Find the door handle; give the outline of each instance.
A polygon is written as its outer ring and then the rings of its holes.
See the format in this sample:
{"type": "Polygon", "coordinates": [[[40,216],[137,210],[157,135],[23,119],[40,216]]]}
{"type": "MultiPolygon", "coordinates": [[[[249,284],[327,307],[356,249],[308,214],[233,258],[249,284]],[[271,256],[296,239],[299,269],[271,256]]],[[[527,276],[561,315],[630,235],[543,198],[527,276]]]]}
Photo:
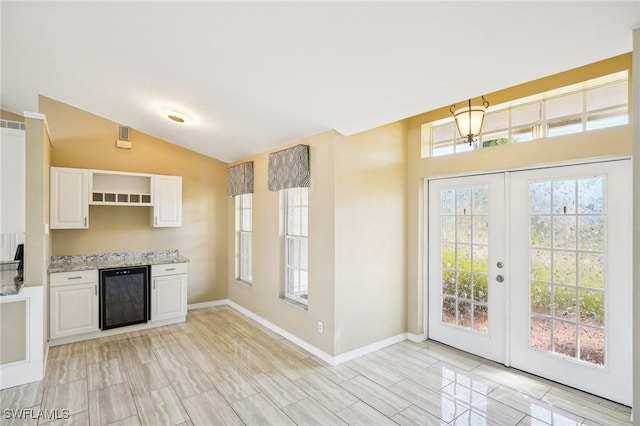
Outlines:
{"type": "Polygon", "coordinates": [[[501,283],[505,280],[504,279],[503,275],[497,275],[496,277],[496,281],[501,283]]]}
{"type": "Polygon", "coordinates": [[[498,262],[497,262],[496,266],[501,269],[502,268],[504,267],[504,263],[500,261],[498,262]]]}

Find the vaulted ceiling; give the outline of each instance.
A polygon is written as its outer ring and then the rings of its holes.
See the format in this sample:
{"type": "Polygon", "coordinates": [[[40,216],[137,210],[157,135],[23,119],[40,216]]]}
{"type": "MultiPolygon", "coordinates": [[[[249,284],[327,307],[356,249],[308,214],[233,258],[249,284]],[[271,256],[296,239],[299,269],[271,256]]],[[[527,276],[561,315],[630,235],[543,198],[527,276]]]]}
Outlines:
{"type": "Polygon", "coordinates": [[[523,2],[432,2],[167,2],[15,2],[1,1],[1,108],[13,112],[38,111],[38,95],[47,96],[195,151],[229,162],[330,129],[352,134],[490,92],[631,51],[633,28],[640,27],[640,2],[523,2]],[[192,117],[191,123],[180,125],[165,119],[159,111],[164,107],[176,107],[192,117]]]}

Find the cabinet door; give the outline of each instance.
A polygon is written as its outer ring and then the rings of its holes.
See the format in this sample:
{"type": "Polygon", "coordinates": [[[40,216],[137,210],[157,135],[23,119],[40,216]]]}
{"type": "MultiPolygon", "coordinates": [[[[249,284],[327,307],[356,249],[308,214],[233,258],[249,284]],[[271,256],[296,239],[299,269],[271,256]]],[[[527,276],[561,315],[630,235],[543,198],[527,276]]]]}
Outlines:
{"type": "Polygon", "coordinates": [[[51,167],[50,192],[50,228],[55,229],[88,229],[88,170],[84,169],[65,168],[51,167]]]}
{"type": "Polygon", "coordinates": [[[182,224],[182,176],[176,176],[154,175],[152,180],[153,184],[153,194],[152,227],[180,227],[182,224]]]}
{"type": "Polygon", "coordinates": [[[154,321],[177,318],[186,316],[187,308],[187,275],[183,274],[179,275],[172,275],[153,278],[153,282],[151,306],[152,315],[150,320],[154,321]]]}
{"type": "Polygon", "coordinates": [[[51,287],[50,292],[50,299],[51,339],[56,338],[91,332],[99,330],[99,314],[98,283],[88,283],[86,284],[79,284],[51,287]]]}

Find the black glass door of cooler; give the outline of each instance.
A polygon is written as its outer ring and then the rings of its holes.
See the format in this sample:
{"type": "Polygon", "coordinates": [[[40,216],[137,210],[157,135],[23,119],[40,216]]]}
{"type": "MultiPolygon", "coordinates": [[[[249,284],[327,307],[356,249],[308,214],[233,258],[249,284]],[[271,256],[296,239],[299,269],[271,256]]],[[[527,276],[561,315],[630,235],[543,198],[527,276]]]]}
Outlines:
{"type": "Polygon", "coordinates": [[[100,300],[101,326],[103,330],[146,322],[148,318],[148,267],[139,267],[137,268],[124,268],[101,270],[100,275],[101,298],[100,300]]]}

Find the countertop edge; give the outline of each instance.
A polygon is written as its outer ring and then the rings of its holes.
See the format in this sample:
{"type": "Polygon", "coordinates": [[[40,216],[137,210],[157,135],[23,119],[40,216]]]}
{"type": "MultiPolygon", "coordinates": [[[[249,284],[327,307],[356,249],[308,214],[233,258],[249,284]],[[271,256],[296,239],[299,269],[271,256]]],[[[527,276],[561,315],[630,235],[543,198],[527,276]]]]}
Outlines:
{"type": "Polygon", "coordinates": [[[142,257],[122,259],[111,259],[88,261],[82,261],[58,264],[50,264],[47,270],[48,273],[55,273],[107,269],[125,267],[168,264],[177,263],[187,263],[191,260],[181,255],[171,255],[173,256],[142,257]]]}

